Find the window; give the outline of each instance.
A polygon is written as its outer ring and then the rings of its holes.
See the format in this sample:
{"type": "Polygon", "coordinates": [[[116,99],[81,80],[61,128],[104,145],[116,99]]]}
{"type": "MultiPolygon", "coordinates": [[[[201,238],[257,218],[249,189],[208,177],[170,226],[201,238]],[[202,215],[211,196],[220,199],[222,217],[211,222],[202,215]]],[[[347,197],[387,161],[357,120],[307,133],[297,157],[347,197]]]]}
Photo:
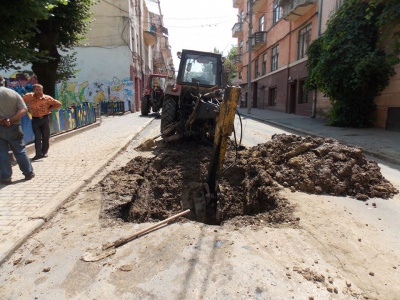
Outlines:
{"type": "Polygon", "coordinates": [[[271,62],[271,71],[274,71],[278,69],[278,65],[279,49],[279,45],[278,45],[273,48],[272,47],[271,62]]]}
{"type": "Polygon", "coordinates": [[[280,20],[281,14],[281,7],[279,5],[279,0],[274,0],[273,5],[273,25],[274,25],[280,20]]]}
{"type": "Polygon", "coordinates": [[[300,30],[299,32],[298,45],[298,59],[300,59],[306,56],[306,51],[311,41],[311,37],[312,25],[310,24],[300,30]]]}
{"type": "Polygon", "coordinates": [[[258,63],[259,65],[259,60],[258,56],[255,60],[254,65],[254,74],[255,78],[259,77],[260,73],[259,75],[259,70],[258,63]]]}
{"type": "Polygon", "coordinates": [[[264,31],[265,21],[265,17],[263,16],[265,15],[261,16],[259,20],[259,25],[258,23],[259,27],[259,31],[261,31],[259,32],[264,31]]]}
{"type": "Polygon", "coordinates": [[[309,92],[306,88],[305,83],[305,79],[301,79],[303,80],[299,80],[299,94],[298,103],[300,104],[304,103],[308,103],[309,92]]]}
{"type": "Polygon", "coordinates": [[[243,52],[243,41],[240,41],[239,45],[239,49],[238,54],[239,55],[241,56],[243,52]]]}
{"type": "Polygon", "coordinates": [[[242,79],[242,71],[240,71],[238,77],[240,79],[242,79]]]}
{"type": "Polygon", "coordinates": [[[274,88],[270,88],[269,90],[268,105],[269,106],[276,106],[277,98],[277,89],[275,86],[274,88]]]}
{"type": "Polygon", "coordinates": [[[267,54],[265,54],[267,53],[263,54],[262,69],[262,75],[265,75],[266,74],[267,66],[267,54]]]}
{"type": "Polygon", "coordinates": [[[336,0],[336,9],[339,9],[341,5],[342,5],[344,0],[336,0]]]}

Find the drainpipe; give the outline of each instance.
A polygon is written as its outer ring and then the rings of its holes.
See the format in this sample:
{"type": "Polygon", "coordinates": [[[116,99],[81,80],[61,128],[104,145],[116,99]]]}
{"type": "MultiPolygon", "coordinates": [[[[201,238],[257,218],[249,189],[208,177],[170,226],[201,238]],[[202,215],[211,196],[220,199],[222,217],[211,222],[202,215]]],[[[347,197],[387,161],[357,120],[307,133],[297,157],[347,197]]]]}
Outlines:
{"type": "Polygon", "coordinates": [[[253,4],[253,0],[249,0],[249,25],[248,46],[248,59],[247,82],[248,86],[247,87],[248,92],[247,107],[247,113],[251,115],[252,101],[252,97],[251,76],[251,69],[252,49],[252,22],[253,4]]]}
{"type": "MultiPolygon", "coordinates": [[[[323,0],[319,0],[318,11],[318,19],[317,36],[317,40],[321,35],[321,30],[322,16],[322,12],[323,0]]],[[[315,118],[316,116],[316,110],[317,94],[317,90],[315,90],[314,93],[312,107],[312,114],[311,118],[315,118]]]]}
{"type": "Polygon", "coordinates": [[[286,98],[286,113],[290,113],[290,104],[291,106],[289,95],[291,89],[290,88],[289,80],[290,74],[290,70],[291,56],[290,58],[291,50],[291,44],[292,26],[292,22],[290,22],[289,25],[289,45],[288,50],[289,48],[288,55],[288,61],[287,76],[286,85],[287,83],[286,98]]]}

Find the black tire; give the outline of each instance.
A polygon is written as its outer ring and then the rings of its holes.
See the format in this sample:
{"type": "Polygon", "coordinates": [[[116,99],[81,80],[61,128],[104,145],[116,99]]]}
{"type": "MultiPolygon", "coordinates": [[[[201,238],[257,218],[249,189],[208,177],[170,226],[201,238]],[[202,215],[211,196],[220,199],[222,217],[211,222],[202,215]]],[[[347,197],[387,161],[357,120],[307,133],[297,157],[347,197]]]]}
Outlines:
{"type": "Polygon", "coordinates": [[[154,107],[152,109],[153,112],[158,113],[160,110],[162,108],[164,95],[163,94],[161,95],[157,95],[159,96],[154,99],[156,99],[154,107]]]}
{"type": "Polygon", "coordinates": [[[169,96],[168,95],[164,97],[161,114],[161,132],[162,132],[169,127],[168,126],[175,122],[176,121],[177,109],[177,103],[173,96],[169,96]]]}
{"type": "Polygon", "coordinates": [[[149,104],[150,104],[149,97],[147,96],[143,96],[142,100],[141,101],[141,115],[146,116],[149,114],[150,109],[149,104]]]}

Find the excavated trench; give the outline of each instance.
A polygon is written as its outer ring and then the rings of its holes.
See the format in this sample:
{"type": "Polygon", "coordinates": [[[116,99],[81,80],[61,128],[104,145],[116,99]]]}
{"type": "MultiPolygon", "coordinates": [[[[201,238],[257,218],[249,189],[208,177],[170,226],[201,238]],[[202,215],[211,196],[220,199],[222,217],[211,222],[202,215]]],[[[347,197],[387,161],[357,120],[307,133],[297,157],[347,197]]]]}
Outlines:
{"type": "MultiPolygon", "coordinates": [[[[294,207],[279,193],[282,188],[313,194],[326,194],[338,196],[348,196],[361,200],[365,200],[375,197],[386,199],[390,198],[399,191],[383,177],[376,162],[366,159],[362,149],[344,145],[333,139],[316,138],[282,134],[273,136],[272,141],[236,152],[232,146],[227,152],[224,166],[227,167],[220,182],[222,223],[230,222],[236,226],[267,224],[278,226],[285,224],[296,225],[298,221],[293,216],[294,207]]],[[[162,220],[180,212],[185,208],[189,189],[195,183],[204,182],[206,176],[212,150],[211,146],[192,141],[181,141],[165,145],[159,144],[155,152],[155,157],[149,158],[140,156],[136,157],[125,166],[108,174],[100,183],[103,200],[101,214],[101,218],[118,218],[128,222],[142,223],[162,220]]]]}

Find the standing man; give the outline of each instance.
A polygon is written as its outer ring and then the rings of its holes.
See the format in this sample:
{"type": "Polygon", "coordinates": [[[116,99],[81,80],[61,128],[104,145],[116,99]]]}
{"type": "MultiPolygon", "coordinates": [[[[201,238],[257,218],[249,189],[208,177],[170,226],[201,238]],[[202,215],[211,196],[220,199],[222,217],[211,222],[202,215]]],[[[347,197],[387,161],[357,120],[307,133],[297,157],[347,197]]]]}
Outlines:
{"type": "Polygon", "coordinates": [[[23,98],[25,102],[28,106],[30,112],[32,116],[32,126],[35,137],[35,148],[36,154],[31,160],[39,160],[37,159],[48,157],[49,143],[50,136],[49,115],[51,111],[60,108],[62,104],[58,101],[54,99],[50,96],[43,94],[43,86],[39,84],[35,84],[33,87],[33,93],[29,93],[25,94],[23,98]]]}
{"type": "Polygon", "coordinates": [[[0,74],[0,174],[1,184],[11,184],[12,171],[11,162],[9,154],[9,147],[12,150],[20,169],[25,176],[25,180],[29,180],[35,177],[31,163],[26,153],[25,144],[23,137],[23,133],[20,119],[27,113],[27,108],[21,96],[16,92],[8,88],[4,87],[4,78],[0,74]]]}

